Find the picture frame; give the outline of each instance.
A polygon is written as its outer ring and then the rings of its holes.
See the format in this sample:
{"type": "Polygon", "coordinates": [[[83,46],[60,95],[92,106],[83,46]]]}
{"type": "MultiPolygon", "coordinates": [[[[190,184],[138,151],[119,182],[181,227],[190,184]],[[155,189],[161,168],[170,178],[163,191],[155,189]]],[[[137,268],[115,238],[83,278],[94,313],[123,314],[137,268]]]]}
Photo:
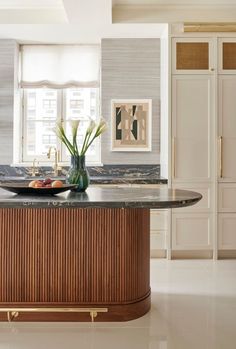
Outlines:
{"type": "Polygon", "coordinates": [[[113,99],[111,102],[111,151],[128,152],[150,152],[152,148],[152,99],[113,99]]]}

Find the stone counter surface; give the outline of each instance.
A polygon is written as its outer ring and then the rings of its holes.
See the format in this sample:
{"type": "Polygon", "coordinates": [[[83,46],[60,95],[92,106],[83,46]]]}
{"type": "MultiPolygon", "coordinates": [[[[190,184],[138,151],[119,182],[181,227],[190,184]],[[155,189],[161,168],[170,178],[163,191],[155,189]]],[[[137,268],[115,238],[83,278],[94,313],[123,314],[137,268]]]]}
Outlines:
{"type": "Polygon", "coordinates": [[[23,195],[18,195],[12,194],[0,188],[0,208],[21,208],[25,207],[32,208],[72,208],[74,207],[81,208],[145,208],[159,209],[183,207],[193,205],[199,201],[202,197],[199,193],[183,190],[163,188],[154,189],[138,188],[98,188],[88,188],[85,193],[66,192],[62,194],[53,196],[23,195]]]}
{"type": "MultiPolygon", "coordinates": [[[[90,175],[91,184],[101,185],[106,184],[159,184],[167,184],[167,179],[160,176],[160,165],[145,165],[142,164],[138,165],[107,165],[101,166],[87,167],[90,175]]],[[[0,165],[0,182],[15,180],[29,180],[30,174],[32,170],[31,167],[12,167],[8,165],[0,165]]],[[[39,178],[53,177],[52,168],[48,167],[37,167],[38,173],[39,178]]],[[[66,166],[63,170],[59,178],[65,180],[68,169],[66,166]]]]}

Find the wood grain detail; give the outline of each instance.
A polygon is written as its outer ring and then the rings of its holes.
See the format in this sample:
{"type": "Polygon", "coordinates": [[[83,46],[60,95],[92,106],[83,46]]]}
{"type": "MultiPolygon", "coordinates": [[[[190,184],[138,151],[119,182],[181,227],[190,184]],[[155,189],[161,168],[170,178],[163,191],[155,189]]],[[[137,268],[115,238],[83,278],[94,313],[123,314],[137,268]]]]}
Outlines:
{"type": "Polygon", "coordinates": [[[176,69],[179,70],[205,70],[209,69],[209,44],[206,42],[192,42],[188,43],[184,42],[179,42],[177,43],[176,44],[176,69]]]}
{"type": "Polygon", "coordinates": [[[236,69],[236,43],[228,42],[224,42],[223,45],[223,52],[222,50],[223,58],[223,69],[226,70],[232,70],[236,69]]]}
{"type": "MultiPolygon", "coordinates": [[[[0,209],[0,307],[15,305],[34,307],[39,306],[88,306],[92,304],[98,306],[110,305],[120,307],[119,314],[122,319],[122,305],[135,305],[135,302],[141,302],[150,294],[149,277],[149,223],[149,209],[106,209],[102,208],[74,209],[55,208],[45,209],[24,208],[20,209],[0,209]]],[[[85,315],[75,314],[73,318],[84,318],[85,315]]],[[[52,317],[55,322],[55,313],[52,317]]]]}

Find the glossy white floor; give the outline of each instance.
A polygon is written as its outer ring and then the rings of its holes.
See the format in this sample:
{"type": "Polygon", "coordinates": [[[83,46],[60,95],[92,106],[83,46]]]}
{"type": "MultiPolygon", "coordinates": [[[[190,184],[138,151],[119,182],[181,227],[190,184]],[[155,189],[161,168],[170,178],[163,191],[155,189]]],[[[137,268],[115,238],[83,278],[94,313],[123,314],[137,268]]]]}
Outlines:
{"type": "Polygon", "coordinates": [[[135,321],[124,323],[100,323],[95,324],[83,323],[24,323],[14,324],[0,323],[0,349],[46,349],[50,348],[69,349],[153,349],[236,349],[236,261],[231,260],[212,262],[214,261],[177,261],[151,260],[152,308],[151,312],[145,316],[135,321]]]}

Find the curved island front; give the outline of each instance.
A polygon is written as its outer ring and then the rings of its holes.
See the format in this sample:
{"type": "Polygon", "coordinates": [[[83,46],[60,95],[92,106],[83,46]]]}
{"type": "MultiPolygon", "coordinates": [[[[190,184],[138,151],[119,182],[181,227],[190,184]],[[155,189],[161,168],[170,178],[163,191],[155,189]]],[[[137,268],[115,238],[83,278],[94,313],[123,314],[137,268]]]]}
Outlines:
{"type": "Polygon", "coordinates": [[[125,188],[110,189],[102,188],[89,188],[86,193],[67,193],[53,197],[45,196],[30,196],[12,195],[0,189],[0,321],[124,321],[136,319],[150,310],[151,297],[149,273],[150,263],[150,209],[174,208],[193,205],[201,199],[201,194],[184,190],[125,188]]]}

